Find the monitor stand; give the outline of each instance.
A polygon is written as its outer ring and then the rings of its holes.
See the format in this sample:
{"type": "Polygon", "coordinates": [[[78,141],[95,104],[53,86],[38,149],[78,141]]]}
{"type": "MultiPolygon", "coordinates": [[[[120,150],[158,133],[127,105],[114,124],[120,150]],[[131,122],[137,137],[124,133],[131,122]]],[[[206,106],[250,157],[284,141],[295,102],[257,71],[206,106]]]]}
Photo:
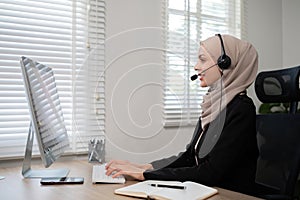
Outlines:
{"type": "Polygon", "coordinates": [[[69,169],[47,169],[35,170],[31,169],[32,149],[33,143],[34,133],[32,125],[32,121],[30,124],[28,135],[27,143],[25,153],[24,162],[23,160],[22,174],[24,178],[44,178],[63,177],[67,177],[68,173],[69,173],[69,169]]]}

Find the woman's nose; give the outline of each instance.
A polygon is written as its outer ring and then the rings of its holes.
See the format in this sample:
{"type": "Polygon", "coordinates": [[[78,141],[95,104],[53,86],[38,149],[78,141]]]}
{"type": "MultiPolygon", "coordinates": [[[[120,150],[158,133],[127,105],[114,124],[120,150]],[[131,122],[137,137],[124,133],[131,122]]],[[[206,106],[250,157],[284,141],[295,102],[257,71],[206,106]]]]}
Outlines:
{"type": "Polygon", "coordinates": [[[199,71],[200,70],[200,66],[199,62],[194,66],[194,70],[199,71]]]}

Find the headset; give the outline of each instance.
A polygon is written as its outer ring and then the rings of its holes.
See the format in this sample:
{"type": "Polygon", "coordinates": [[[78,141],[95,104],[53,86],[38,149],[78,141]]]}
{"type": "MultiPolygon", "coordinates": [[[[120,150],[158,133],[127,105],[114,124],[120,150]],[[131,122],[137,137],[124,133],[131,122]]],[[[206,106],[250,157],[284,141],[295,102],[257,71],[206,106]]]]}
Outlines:
{"type": "Polygon", "coordinates": [[[218,36],[220,40],[221,46],[221,56],[218,58],[217,63],[220,69],[223,70],[228,69],[230,67],[231,63],[231,58],[227,55],[226,54],[224,45],[221,34],[217,34],[214,36],[218,36]]]}
{"type": "MultiPolygon", "coordinates": [[[[215,34],[216,37],[217,35],[220,40],[221,46],[221,56],[217,59],[217,63],[209,67],[201,72],[200,74],[205,72],[206,71],[212,67],[214,67],[216,64],[221,70],[221,77],[223,74],[223,70],[228,69],[230,67],[231,63],[231,58],[226,54],[224,45],[221,34],[215,34]]],[[[192,81],[196,80],[199,75],[199,74],[194,74],[194,75],[190,77],[192,81]]]]}

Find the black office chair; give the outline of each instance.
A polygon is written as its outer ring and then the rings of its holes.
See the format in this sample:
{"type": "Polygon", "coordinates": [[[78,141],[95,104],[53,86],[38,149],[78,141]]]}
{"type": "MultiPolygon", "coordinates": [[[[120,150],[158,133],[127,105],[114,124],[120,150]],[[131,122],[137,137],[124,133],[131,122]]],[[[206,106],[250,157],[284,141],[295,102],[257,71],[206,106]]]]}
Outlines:
{"type": "Polygon", "coordinates": [[[257,134],[259,153],[256,178],[257,186],[257,196],[267,199],[298,199],[295,195],[295,188],[297,184],[300,168],[300,113],[297,113],[298,103],[300,99],[299,78],[300,70],[300,66],[296,67],[279,70],[269,71],[259,73],[255,82],[255,89],[258,99],[264,103],[290,103],[286,113],[261,114],[257,115],[257,134]]]}

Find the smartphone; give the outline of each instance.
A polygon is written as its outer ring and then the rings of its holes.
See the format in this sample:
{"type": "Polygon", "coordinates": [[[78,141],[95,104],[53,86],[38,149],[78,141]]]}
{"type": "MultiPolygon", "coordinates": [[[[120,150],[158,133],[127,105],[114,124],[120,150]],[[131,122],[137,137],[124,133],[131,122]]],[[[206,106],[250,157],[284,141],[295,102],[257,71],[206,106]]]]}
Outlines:
{"type": "Polygon", "coordinates": [[[47,185],[64,184],[83,184],[84,182],[84,178],[82,177],[65,177],[61,178],[42,178],[40,182],[43,185],[47,185]]]}

